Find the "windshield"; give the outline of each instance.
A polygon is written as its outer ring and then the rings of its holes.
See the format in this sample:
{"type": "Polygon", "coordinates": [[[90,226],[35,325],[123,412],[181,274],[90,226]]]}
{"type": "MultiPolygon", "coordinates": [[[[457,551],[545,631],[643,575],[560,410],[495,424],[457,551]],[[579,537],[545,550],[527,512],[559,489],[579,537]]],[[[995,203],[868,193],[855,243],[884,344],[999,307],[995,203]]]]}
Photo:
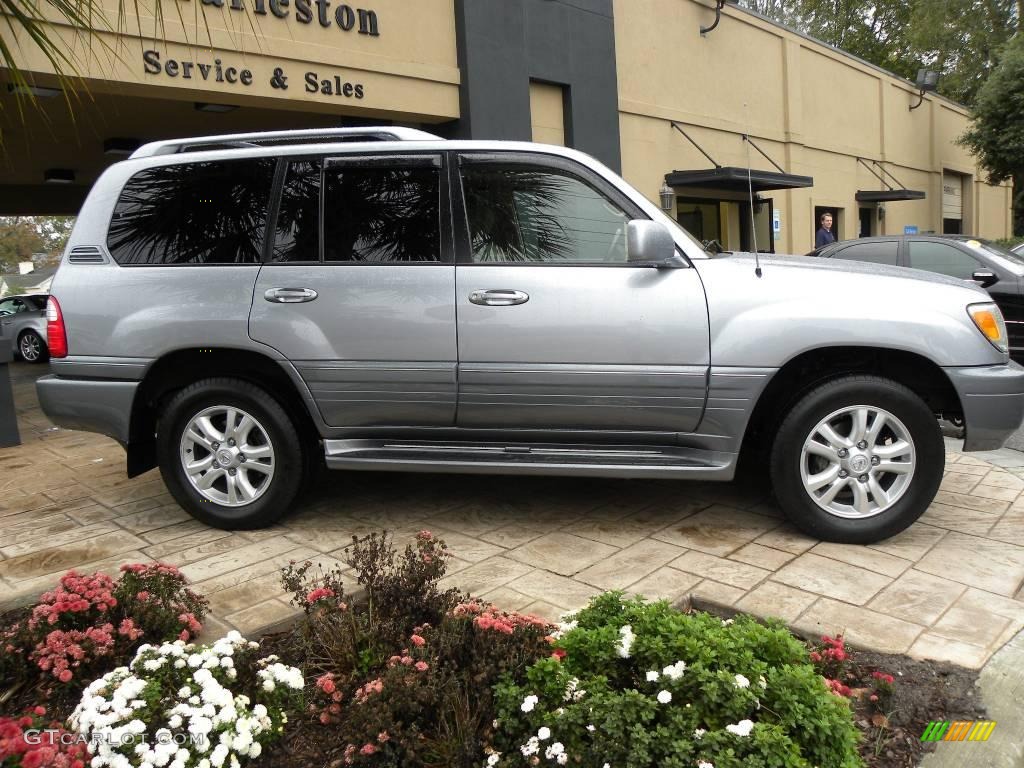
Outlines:
{"type": "Polygon", "coordinates": [[[676,229],[684,234],[688,241],[694,244],[698,248],[706,253],[711,254],[705,246],[705,245],[698,240],[674,218],[665,213],[663,219],[671,223],[676,229]]]}
{"type": "Polygon", "coordinates": [[[969,240],[965,243],[971,248],[986,255],[993,260],[1000,266],[1018,276],[1024,276],[1024,257],[990,242],[977,240],[969,240]]]}

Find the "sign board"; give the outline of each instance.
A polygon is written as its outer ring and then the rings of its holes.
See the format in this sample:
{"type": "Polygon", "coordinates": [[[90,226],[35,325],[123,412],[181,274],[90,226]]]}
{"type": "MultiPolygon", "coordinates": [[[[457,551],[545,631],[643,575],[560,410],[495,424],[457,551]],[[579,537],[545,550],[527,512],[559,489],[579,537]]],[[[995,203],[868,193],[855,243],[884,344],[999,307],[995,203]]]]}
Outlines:
{"type": "Polygon", "coordinates": [[[777,241],[781,239],[782,227],[781,211],[778,209],[773,209],[772,223],[773,239],[777,241]]]}
{"type": "Polygon", "coordinates": [[[904,228],[904,235],[918,235],[918,225],[906,225],[904,228]]]}

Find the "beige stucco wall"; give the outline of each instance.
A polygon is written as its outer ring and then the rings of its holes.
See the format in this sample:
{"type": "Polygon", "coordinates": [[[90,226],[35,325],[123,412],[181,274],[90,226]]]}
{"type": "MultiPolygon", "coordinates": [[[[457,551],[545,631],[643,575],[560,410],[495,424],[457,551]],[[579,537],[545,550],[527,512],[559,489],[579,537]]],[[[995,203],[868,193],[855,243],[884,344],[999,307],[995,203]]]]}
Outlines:
{"type": "MultiPolygon", "coordinates": [[[[614,0],[623,168],[624,176],[654,202],[668,171],[711,168],[709,161],[670,125],[676,120],[720,165],[746,167],[748,160],[742,134],[747,133],[789,173],[814,176],[813,188],[762,193],[771,198],[782,222],[781,238],[775,244],[777,252],[805,253],[813,247],[815,206],[833,206],[844,210],[839,235],[844,239],[858,236],[857,190],[882,190],[880,181],[857,160],[878,161],[908,188],[927,192],[927,200],[884,203],[883,220],[872,205],[878,234],[902,234],[906,225],[916,225],[920,231],[942,231],[942,169],[971,175],[975,192],[965,211],[965,231],[994,239],[1011,235],[1008,187],[993,188],[982,183],[974,160],[955,140],[968,127],[968,110],[931,95],[913,112],[907,108],[918,99],[912,84],[736,8],[726,7],[720,27],[703,37],[698,30],[715,19],[712,0],[614,0]]],[[[754,169],[775,170],[753,151],[750,155],[754,169]]]]}
{"type": "MultiPolygon", "coordinates": [[[[358,22],[352,31],[342,31],[335,20],[333,11],[342,3],[332,3],[326,28],[319,23],[316,3],[311,4],[312,23],[299,22],[296,2],[276,6],[288,15],[283,19],[272,14],[267,0],[265,16],[253,12],[255,0],[239,0],[246,10],[233,10],[229,0],[221,8],[191,0],[163,0],[163,26],[158,26],[151,13],[152,0],[143,0],[141,17],[134,15],[134,3],[122,4],[129,16],[118,22],[118,0],[103,0],[101,4],[107,23],[90,36],[59,22],[51,10],[55,32],[75,54],[74,64],[94,91],[177,99],[211,101],[268,108],[333,112],[426,122],[442,122],[459,117],[458,72],[453,0],[416,0],[415,13],[410,13],[407,0],[375,0],[367,5],[376,13],[379,35],[360,34],[358,22]],[[213,64],[219,59],[223,68],[251,71],[251,85],[202,78],[194,66],[191,80],[182,76],[180,62],[213,64]],[[142,55],[146,50],[159,52],[160,73],[148,72],[142,55]],[[323,81],[342,83],[342,94],[321,92],[323,81]],[[271,85],[275,69],[287,77],[287,89],[271,85]],[[174,78],[165,69],[168,58],[179,62],[174,78]],[[318,84],[314,92],[306,84],[308,72],[318,84]]],[[[22,44],[20,63],[25,70],[45,76],[54,70],[34,44],[22,44]]]]}
{"type": "Polygon", "coordinates": [[[532,140],[536,142],[564,146],[565,141],[564,91],[561,86],[538,82],[530,82],[530,97],[532,140]]]}

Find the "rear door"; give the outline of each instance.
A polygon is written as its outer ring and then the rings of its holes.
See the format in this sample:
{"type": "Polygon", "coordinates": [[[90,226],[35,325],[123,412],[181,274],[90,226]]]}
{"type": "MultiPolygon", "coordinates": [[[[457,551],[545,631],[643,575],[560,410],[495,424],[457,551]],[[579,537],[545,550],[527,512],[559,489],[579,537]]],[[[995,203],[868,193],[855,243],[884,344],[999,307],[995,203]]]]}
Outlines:
{"type": "Polygon", "coordinates": [[[440,154],[405,154],[286,159],[278,183],[280,204],[272,226],[269,258],[257,280],[250,320],[251,337],[278,350],[294,363],[309,387],[327,425],[338,427],[414,426],[453,426],[456,402],[456,327],[453,301],[455,281],[444,157],[440,154]]]}
{"type": "Polygon", "coordinates": [[[656,269],[626,263],[626,225],[631,218],[648,218],[601,177],[578,164],[552,156],[516,154],[462,155],[453,190],[459,259],[456,282],[459,361],[458,426],[468,428],[669,432],[694,431],[704,409],[709,361],[708,313],[702,284],[694,268],[656,269]]]}

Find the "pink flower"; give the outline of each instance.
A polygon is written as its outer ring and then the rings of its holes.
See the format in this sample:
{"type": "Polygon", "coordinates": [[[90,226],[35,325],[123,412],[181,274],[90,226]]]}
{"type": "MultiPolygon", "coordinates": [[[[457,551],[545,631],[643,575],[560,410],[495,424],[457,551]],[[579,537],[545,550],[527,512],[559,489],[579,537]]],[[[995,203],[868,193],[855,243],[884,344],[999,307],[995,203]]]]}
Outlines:
{"type": "Polygon", "coordinates": [[[422,672],[426,671],[430,667],[425,661],[420,661],[415,664],[415,670],[422,672]]]}
{"type": "Polygon", "coordinates": [[[58,676],[58,678],[62,683],[66,683],[70,681],[73,676],[72,672],[68,669],[64,669],[58,676]]]}
{"type": "Polygon", "coordinates": [[[367,743],[359,750],[360,754],[368,756],[373,754],[377,752],[377,747],[371,743],[367,743]]]}
{"type": "Polygon", "coordinates": [[[150,598],[150,593],[144,590],[137,593],[136,598],[141,601],[146,601],[150,598]]]}
{"type": "Polygon", "coordinates": [[[385,743],[390,740],[390,736],[386,730],[379,733],[377,738],[379,743],[385,743]]]}
{"type": "Polygon", "coordinates": [[[426,541],[431,541],[433,538],[433,534],[428,530],[421,530],[417,536],[417,538],[426,541]]]}
{"type": "Polygon", "coordinates": [[[326,725],[331,722],[330,714],[326,710],[320,714],[319,719],[322,724],[326,725]]]}
{"type": "Polygon", "coordinates": [[[306,602],[311,605],[319,600],[326,598],[334,597],[335,595],[334,591],[326,587],[323,587],[312,590],[306,597],[306,602]]]}
{"type": "Polygon", "coordinates": [[[425,643],[425,639],[421,636],[417,634],[413,634],[411,637],[411,641],[414,645],[418,647],[422,647],[425,643]]]}
{"type": "Polygon", "coordinates": [[[183,629],[179,634],[178,638],[184,642],[188,642],[190,635],[188,629],[183,629]]]}

